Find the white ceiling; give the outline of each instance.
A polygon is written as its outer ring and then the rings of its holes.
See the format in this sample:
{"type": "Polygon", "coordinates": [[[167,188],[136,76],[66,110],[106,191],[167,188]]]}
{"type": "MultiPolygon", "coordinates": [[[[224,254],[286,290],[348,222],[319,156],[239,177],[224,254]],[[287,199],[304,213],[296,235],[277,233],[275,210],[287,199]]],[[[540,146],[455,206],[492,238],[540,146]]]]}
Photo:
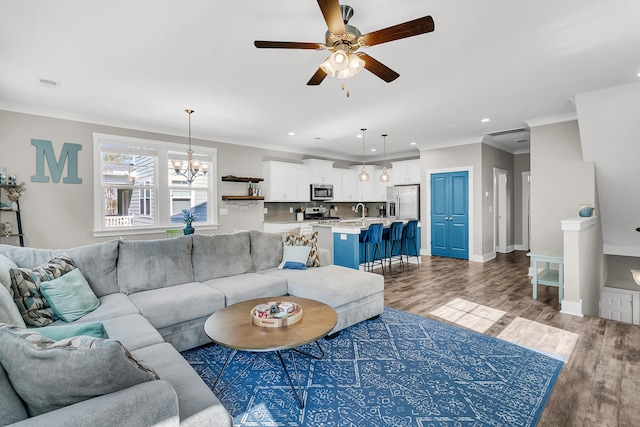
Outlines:
{"type": "MultiPolygon", "coordinates": [[[[356,10],[350,23],[366,33],[430,14],[435,22],[435,32],[367,48],[365,52],[399,73],[401,77],[388,84],[366,71],[345,82],[350,98],[340,87],[340,81],[327,77],[319,87],[305,84],[328,55],[326,51],[256,49],[253,40],[323,42],[326,25],[316,1],[310,0],[172,0],[119,0],[103,1],[71,0],[0,0],[0,108],[185,136],[187,132],[186,108],[192,108],[193,137],[358,161],[362,155],[362,140],[354,138],[364,126],[368,161],[382,158],[382,134],[387,132],[387,159],[418,155],[418,149],[481,141],[486,133],[526,127],[525,120],[576,112],[571,97],[580,93],[637,81],[640,70],[640,0],[467,0],[445,1],[404,0],[344,0],[356,10]],[[39,79],[60,82],[59,88],[44,87],[39,79]]],[[[521,133],[494,143],[508,151],[528,151],[528,142],[515,143],[521,133]]]]}

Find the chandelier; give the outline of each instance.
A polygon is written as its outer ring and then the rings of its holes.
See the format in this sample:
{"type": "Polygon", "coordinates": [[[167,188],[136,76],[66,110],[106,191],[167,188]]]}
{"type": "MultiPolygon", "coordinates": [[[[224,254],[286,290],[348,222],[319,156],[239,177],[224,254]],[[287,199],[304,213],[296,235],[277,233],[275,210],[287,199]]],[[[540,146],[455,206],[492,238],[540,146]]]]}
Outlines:
{"type": "Polygon", "coordinates": [[[365,163],[365,142],[364,133],[366,130],[366,128],[362,128],[361,131],[362,131],[363,151],[362,169],[361,172],[358,177],[360,182],[365,182],[369,180],[369,175],[366,170],[365,163]]]}
{"type": "Polygon", "coordinates": [[[208,163],[193,159],[193,152],[191,146],[191,114],[195,111],[190,109],[186,109],[189,119],[188,130],[188,149],[187,151],[188,159],[185,165],[182,160],[172,160],[173,167],[176,173],[176,175],[185,177],[190,186],[196,178],[207,174],[208,170],[208,163]],[[187,167],[183,171],[183,165],[187,167]]]}

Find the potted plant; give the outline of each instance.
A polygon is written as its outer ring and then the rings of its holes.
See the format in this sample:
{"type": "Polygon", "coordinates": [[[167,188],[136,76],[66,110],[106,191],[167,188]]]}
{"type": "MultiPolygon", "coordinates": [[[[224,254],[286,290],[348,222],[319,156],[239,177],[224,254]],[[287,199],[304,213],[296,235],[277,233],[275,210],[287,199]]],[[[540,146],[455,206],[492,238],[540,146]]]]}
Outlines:
{"type": "Polygon", "coordinates": [[[199,220],[199,214],[193,211],[186,209],[182,209],[182,218],[186,225],[183,231],[185,235],[193,234],[195,230],[192,226],[192,223],[199,220]]]}

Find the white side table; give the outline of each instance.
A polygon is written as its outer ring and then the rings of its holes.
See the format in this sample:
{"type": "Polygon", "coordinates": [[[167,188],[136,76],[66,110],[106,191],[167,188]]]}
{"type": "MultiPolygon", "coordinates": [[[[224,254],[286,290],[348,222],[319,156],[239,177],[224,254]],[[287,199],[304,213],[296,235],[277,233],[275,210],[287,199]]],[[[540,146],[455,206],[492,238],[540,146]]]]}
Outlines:
{"type": "Polygon", "coordinates": [[[532,283],[533,287],[533,299],[537,299],[537,285],[540,284],[548,286],[554,286],[559,288],[558,294],[559,300],[561,304],[564,296],[564,261],[562,253],[552,252],[546,252],[542,251],[538,253],[530,253],[526,255],[531,257],[533,273],[532,283]],[[538,264],[539,262],[546,263],[543,269],[539,271],[538,264]],[[558,264],[558,269],[550,269],[551,264],[558,264]]]}

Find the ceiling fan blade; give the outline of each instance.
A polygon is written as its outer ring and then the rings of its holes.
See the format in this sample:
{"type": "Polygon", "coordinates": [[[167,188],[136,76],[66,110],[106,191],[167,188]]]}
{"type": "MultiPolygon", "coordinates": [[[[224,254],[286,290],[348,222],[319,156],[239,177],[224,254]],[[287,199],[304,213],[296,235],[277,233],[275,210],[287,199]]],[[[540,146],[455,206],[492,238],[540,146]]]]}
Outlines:
{"type": "Polygon", "coordinates": [[[255,47],[260,48],[269,48],[292,49],[306,49],[319,50],[324,49],[322,45],[318,43],[304,42],[293,42],[271,41],[258,41],[254,41],[255,47]]]}
{"type": "Polygon", "coordinates": [[[364,41],[366,46],[371,46],[417,35],[434,31],[435,27],[434,22],[431,16],[427,16],[393,26],[366,34],[364,36],[364,41]]]}
{"type": "Polygon", "coordinates": [[[322,13],[326,22],[328,28],[331,33],[340,35],[346,33],[346,32],[339,3],[338,4],[338,0],[317,0],[322,13]]]}
{"type": "Polygon", "coordinates": [[[388,83],[398,78],[399,74],[370,56],[366,54],[359,54],[360,58],[364,60],[365,64],[364,68],[374,74],[388,83]]]}
{"type": "Polygon", "coordinates": [[[316,72],[312,77],[307,83],[307,85],[320,85],[327,75],[322,69],[323,68],[319,68],[316,72]]]}

